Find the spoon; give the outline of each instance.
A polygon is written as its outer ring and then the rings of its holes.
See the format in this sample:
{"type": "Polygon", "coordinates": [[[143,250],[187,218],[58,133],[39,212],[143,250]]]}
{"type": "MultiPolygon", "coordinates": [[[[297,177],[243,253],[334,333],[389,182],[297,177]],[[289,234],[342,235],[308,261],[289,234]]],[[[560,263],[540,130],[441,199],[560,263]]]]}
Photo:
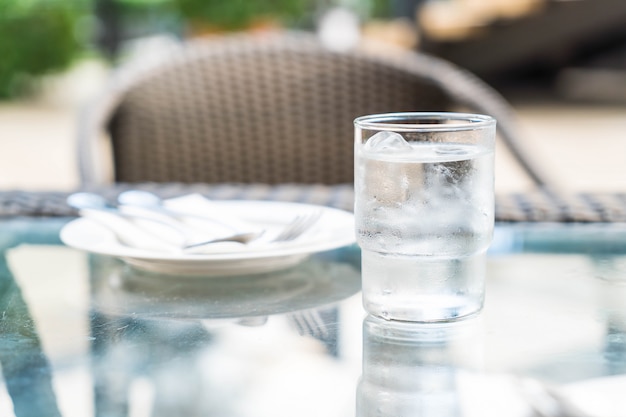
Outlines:
{"type": "Polygon", "coordinates": [[[128,190],[119,194],[118,199],[118,203],[124,206],[139,208],[177,219],[185,226],[188,225],[182,220],[185,218],[192,220],[200,220],[204,223],[208,222],[210,224],[229,229],[239,235],[240,229],[230,224],[211,217],[193,213],[182,212],[166,207],[163,200],[157,195],[148,191],[138,190],[128,190]]]}
{"type": "MultiPolygon", "coordinates": [[[[198,241],[192,234],[187,225],[171,217],[165,215],[169,210],[163,208],[163,213],[158,217],[153,216],[145,212],[146,215],[131,213],[123,211],[108,203],[106,199],[98,194],[86,192],[78,192],[70,195],[67,199],[67,204],[85,214],[89,210],[108,213],[129,220],[135,220],[148,221],[161,226],[166,226],[172,231],[176,232],[183,242],[179,244],[181,250],[195,249],[209,244],[221,242],[230,242],[247,243],[259,236],[259,232],[251,233],[239,233],[224,237],[219,237],[214,239],[198,241]]],[[[125,231],[118,229],[117,234],[125,231]]]]}
{"type": "Polygon", "coordinates": [[[98,194],[86,192],[79,192],[69,195],[66,201],[72,207],[80,211],[89,210],[93,210],[110,213],[128,219],[134,219],[145,220],[168,226],[178,232],[180,234],[184,236],[185,232],[175,219],[157,218],[151,216],[126,212],[108,203],[106,199],[98,194]]]}
{"type": "Polygon", "coordinates": [[[121,193],[118,197],[118,201],[120,204],[160,209],[166,210],[163,206],[163,202],[161,198],[155,194],[147,191],[137,190],[129,190],[121,193]]]}
{"type": "MultiPolygon", "coordinates": [[[[155,194],[147,191],[137,190],[128,190],[130,191],[125,191],[118,195],[118,200],[119,204],[129,206],[139,207],[162,213],[172,217],[180,217],[182,214],[174,210],[171,210],[165,207],[162,199],[155,194]]],[[[188,215],[184,216],[199,217],[192,214],[188,215]]]]}
{"type": "Polygon", "coordinates": [[[77,192],[79,193],[74,193],[68,196],[66,201],[68,205],[80,211],[86,209],[105,211],[118,214],[124,217],[128,217],[114,206],[108,203],[106,199],[98,194],[86,192],[77,192]]]}
{"type": "Polygon", "coordinates": [[[186,244],[186,236],[176,225],[161,221],[157,219],[126,213],[121,211],[117,208],[107,202],[105,198],[97,194],[86,192],[71,193],[66,200],[68,205],[78,210],[81,215],[102,224],[113,231],[117,237],[122,243],[135,247],[146,247],[146,242],[149,242],[149,246],[154,249],[163,250],[169,247],[159,244],[155,241],[155,237],[159,238],[150,227],[142,227],[142,221],[146,221],[161,228],[165,226],[170,233],[173,231],[178,237],[177,241],[179,246],[181,244],[186,244]],[[152,238],[146,239],[139,236],[135,236],[136,233],[143,234],[148,233],[152,238]]]}

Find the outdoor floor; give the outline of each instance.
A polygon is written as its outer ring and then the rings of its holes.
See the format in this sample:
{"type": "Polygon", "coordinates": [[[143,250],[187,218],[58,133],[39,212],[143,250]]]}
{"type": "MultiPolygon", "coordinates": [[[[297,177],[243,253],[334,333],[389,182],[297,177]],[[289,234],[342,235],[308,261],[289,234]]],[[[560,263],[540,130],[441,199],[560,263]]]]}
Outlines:
{"type": "MultiPolygon", "coordinates": [[[[575,104],[543,99],[530,99],[516,100],[509,97],[518,113],[522,132],[533,155],[563,190],[582,191],[626,191],[626,106],[575,104]]],[[[93,67],[88,70],[82,69],[68,81],[56,83],[53,94],[48,94],[38,100],[0,103],[0,190],[70,190],[79,185],[77,169],[75,138],[79,111],[85,100],[94,90],[93,74],[99,70],[93,67]],[[89,84],[82,74],[90,72],[89,84]]],[[[530,183],[509,156],[505,147],[501,146],[497,149],[496,166],[496,192],[521,191],[530,188],[530,183]]]]}

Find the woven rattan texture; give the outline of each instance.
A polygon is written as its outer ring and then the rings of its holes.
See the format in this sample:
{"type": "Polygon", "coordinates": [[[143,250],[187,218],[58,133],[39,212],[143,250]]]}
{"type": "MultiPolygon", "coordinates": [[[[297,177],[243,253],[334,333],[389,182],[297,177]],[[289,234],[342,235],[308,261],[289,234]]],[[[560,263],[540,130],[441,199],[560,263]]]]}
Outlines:
{"type": "MultiPolygon", "coordinates": [[[[495,216],[497,221],[506,222],[626,222],[626,193],[595,193],[561,194],[545,191],[539,191],[531,193],[500,194],[496,196],[495,216]]],[[[330,186],[318,185],[284,184],[273,186],[265,184],[226,184],[220,185],[167,183],[119,184],[86,190],[99,193],[114,203],[119,193],[132,188],[151,191],[165,198],[194,193],[198,193],[214,200],[233,200],[242,199],[299,202],[329,206],[352,211],[354,195],[352,184],[330,186]]],[[[73,216],[77,213],[65,204],[68,193],[63,192],[35,192],[11,191],[0,193],[0,216],[73,216]]]]}
{"type": "Polygon", "coordinates": [[[366,55],[333,52],[323,48],[314,38],[294,36],[268,41],[236,38],[197,45],[178,51],[157,70],[146,75],[127,91],[109,123],[113,146],[116,182],[169,182],[308,183],[334,184],[353,182],[353,119],[359,115],[393,111],[444,110],[448,101],[440,91],[403,68],[385,64],[383,60],[368,59],[366,55]]]}

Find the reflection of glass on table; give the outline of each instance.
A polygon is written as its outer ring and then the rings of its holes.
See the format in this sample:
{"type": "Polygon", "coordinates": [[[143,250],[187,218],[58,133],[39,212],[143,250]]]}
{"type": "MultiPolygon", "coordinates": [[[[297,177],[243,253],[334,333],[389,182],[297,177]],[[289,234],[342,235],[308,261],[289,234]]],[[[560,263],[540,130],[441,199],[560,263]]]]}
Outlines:
{"type": "Polygon", "coordinates": [[[429,416],[450,417],[463,415],[457,386],[458,372],[479,369],[481,364],[480,339],[480,323],[478,319],[469,319],[465,321],[445,323],[418,323],[386,321],[369,315],[363,323],[363,369],[357,392],[357,417],[378,416],[400,417],[419,416],[429,416]]]}

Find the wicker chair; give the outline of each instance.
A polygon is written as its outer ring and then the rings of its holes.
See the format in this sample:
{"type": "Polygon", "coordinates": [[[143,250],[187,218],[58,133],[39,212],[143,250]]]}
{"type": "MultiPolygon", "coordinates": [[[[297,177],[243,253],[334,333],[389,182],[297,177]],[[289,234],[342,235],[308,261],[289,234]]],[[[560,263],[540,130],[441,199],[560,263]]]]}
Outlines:
{"type": "Polygon", "coordinates": [[[281,183],[330,184],[351,183],[353,179],[353,119],[360,115],[383,112],[456,109],[489,114],[498,119],[500,136],[533,181],[542,187],[549,181],[526,153],[509,106],[496,92],[472,75],[444,61],[420,53],[363,48],[347,52],[334,52],[324,48],[315,35],[301,32],[281,32],[264,36],[240,34],[188,42],[150,59],[122,68],[107,87],[103,96],[87,109],[79,140],[80,173],[84,185],[103,183],[103,155],[98,144],[104,131],[110,140],[113,182],[252,183],[277,184],[281,183]]]}

